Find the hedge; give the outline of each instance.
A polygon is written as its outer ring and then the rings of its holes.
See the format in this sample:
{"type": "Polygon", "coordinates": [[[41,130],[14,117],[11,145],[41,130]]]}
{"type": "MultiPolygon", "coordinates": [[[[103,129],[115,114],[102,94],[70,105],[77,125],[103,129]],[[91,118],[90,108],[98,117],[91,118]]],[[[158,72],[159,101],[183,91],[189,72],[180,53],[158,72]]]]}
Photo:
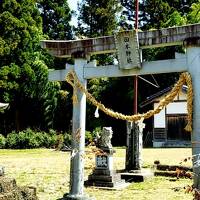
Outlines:
{"type": "MultiPolygon", "coordinates": [[[[43,148],[53,148],[60,149],[64,146],[62,145],[70,146],[71,144],[71,134],[67,133],[61,133],[57,134],[55,130],[52,129],[48,132],[40,131],[36,131],[29,128],[19,132],[14,131],[10,133],[5,138],[4,136],[0,134],[0,149],[6,148],[11,149],[22,149],[43,148]]],[[[92,132],[86,131],[86,144],[87,144],[94,140],[95,135],[96,135],[95,131],[92,132]]]]}

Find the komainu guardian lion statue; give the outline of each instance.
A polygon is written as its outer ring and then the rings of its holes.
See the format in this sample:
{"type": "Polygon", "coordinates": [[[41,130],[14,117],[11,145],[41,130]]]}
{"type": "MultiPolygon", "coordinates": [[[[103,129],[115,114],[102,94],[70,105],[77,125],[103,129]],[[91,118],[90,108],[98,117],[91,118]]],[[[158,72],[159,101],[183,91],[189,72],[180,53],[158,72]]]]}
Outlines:
{"type": "Polygon", "coordinates": [[[103,129],[100,135],[97,135],[97,147],[105,149],[112,149],[111,139],[113,134],[112,127],[103,127],[103,129]]]}

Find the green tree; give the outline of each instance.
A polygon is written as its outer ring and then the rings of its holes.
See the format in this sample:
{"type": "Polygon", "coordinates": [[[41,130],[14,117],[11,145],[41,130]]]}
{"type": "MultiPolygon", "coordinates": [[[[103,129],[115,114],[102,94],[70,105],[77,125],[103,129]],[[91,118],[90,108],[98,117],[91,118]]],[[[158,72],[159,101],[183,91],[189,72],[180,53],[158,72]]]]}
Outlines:
{"type": "MultiPolygon", "coordinates": [[[[122,7],[120,5],[118,1],[119,0],[83,0],[79,5],[79,11],[78,22],[77,35],[82,37],[82,35],[88,37],[93,37],[110,35],[114,33],[117,29],[119,20],[118,17],[122,7]]],[[[113,56],[103,55],[99,56],[95,56],[95,58],[98,62],[98,64],[111,64],[113,61],[113,56]]]]}
{"type": "Polygon", "coordinates": [[[47,35],[50,39],[71,39],[72,37],[72,31],[71,26],[69,22],[71,21],[71,13],[67,0],[37,0],[37,5],[41,13],[43,24],[43,33],[47,35]]]}
{"type": "MultiPolygon", "coordinates": [[[[72,39],[72,28],[73,28],[70,24],[71,18],[72,16],[72,12],[69,7],[67,0],[37,0],[37,6],[41,14],[43,21],[43,31],[46,36],[50,39],[59,40],[57,39],[67,40],[72,39]]],[[[64,83],[61,83],[61,85],[57,85],[57,83],[51,83],[55,85],[49,86],[48,93],[46,96],[48,99],[44,104],[44,116],[45,121],[49,128],[55,128],[60,131],[63,130],[68,130],[71,118],[71,104],[68,102],[71,102],[71,99],[65,98],[62,95],[68,93],[64,83]],[[63,89],[58,92],[58,88],[63,89]]],[[[63,69],[66,63],[72,62],[72,60],[68,58],[62,59],[64,58],[56,58],[49,55],[45,55],[46,62],[52,61],[48,64],[49,68],[59,69],[63,69]]]]}
{"type": "MultiPolygon", "coordinates": [[[[181,25],[186,22],[183,16],[187,14],[189,11],[189,9],[193,3],[197,3],[199,1],[197,0],[168,0],[170,1],[164,0],[142,0],[141,2],[140,0],[139,13],[139,24],[141,29],[143,30],[147,30],[153,28],[159,28],[164,27],[167,25],[181,25]]],[[[132,25],[135,18],[135,5],[134,7],[135,1],[133,0],[121,0],[121,3],[124,8],[123,12],[122,13],[122,22],[121,20],[122,27],[129,28],[129,29],[133,28],[132,25]]]]}
{"type": "Polygon", "coordinates": [[[143,2],[144,3],[140,5],[141,11],[141,17],[142,29],[143,29],[147,30],[151,28],[155,28],[157,29],[163,27],[163,23],[167,21],[169,15],[173,12],[168,2],[167,1],[159,0],[151,0],[153,1],[148,0],[144,0],[143,2]]]}
{"type": "MultiPolygon", "coordinates": [[[[119,0],[83,0],[79,5],[79,11],[78,22],[77,35],[81,35],[88,37],[93,37],[110,35],[114,33],[117,29],[119,20],[118,18],[119,16],[119,12],[120,12],[122,8],[118,1],[119,0]]],[[[111,64],[113,61],[113,56],[102,55],[100,56],[95,56],[99,64],[111,64]]]]}
{"type": "Polygon", "coordinates": [[[42,60],[42,55],[39,43],[43,36],[42,31],[42,22],[39,11],[36,7],[36,2],[32,0],[17,1],[15,0],[3,0],[0,5],[0,29],[1,27],[0,38],[0,100],[5,101],[10,103],[10,108],[9,115],[7,120],[9,125],[8,130],[16,129],[19,130],[31,125],[41,127],[42,112],[41,108],[45,100],[45,95],[48,91],[47,89],[51,83],[48,83],[48,69],[42,60]]]}
{"type": "Polygon", "coordinates": [[[180,12],[176,11],[174,11],[170,16],[168,20],[164,23],[163,22],[163,27],[170,27],[175,26],[173,25],[179,26],[187,24],[187,21],[186,16],[182,16],[180,12]]]}
{"type": "Polygon", "coordinates": [[[117,19],[120,9],[121,11],[121,7],[119,4],[118,0],[84,0],[80,3],[79,7],[79,11],[80,13],[78,17],[78,24],[79,32],[84,35],[89,37],[93,37],[112,34],[116,29],[118,24],[118,19],[117,19]]]}
{"type": "Polygon", "coordinates": [[[192,4],[191,9],[187,17],[188,18],[188,22],[191,23],[199,23],[200,21],[200,0],[197,1],[199,2],[192,4]]]}
{"type": "Polygon", "coordinates": [[[123,10],[121,14],[121,18],[120,25],[125,29],[129,29],[127,30],[133,29],[133,23],[135,20],[135,1],[133,0],[121,0],[121,5],[123,6],[123,10]]]}
{"type": "MultiPolygon", "coordinates": [[[[36,4],[40,12],[40,14],[42,18],[42,26],[43,32],[48,39],[61,40],[67,40],[72,39],[72,27],[70,24],[71,19],[72,15],[72,12],[69,7],[68,2],[67,0],[37,0],[37,4],[36,4]]],[[[47,54],[45,54],[44,58],[48,64],[49,68],[60,69],[64,68],[65,64],[69,59],[63,59],[53,57],[47,54]]]]}

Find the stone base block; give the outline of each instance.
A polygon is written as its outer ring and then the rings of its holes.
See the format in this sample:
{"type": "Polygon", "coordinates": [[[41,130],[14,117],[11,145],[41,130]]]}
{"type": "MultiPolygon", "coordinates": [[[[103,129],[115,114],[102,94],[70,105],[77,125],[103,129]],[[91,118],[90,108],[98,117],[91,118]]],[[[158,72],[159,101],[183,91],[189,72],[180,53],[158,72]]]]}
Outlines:
{"type": "Polygon", "coordinates": [[[91,197],[90,197],[87,195],[86,194],[82,195],[73,195],[68,193],[64,195],[63,198],[57,200],[95,200],[95,198],[91,197]]]}
{"type": "Polygon", "coordinates": [[[115,170],[101,169],[95,169],[92,174],[93,175],[98,175],[96,176],[101,175],[112,176],[116,174],[116,171],[115,170]]]}
{"type": "Polygon", "coordinates": [[[128,182],[143,182],[148,179],[152,178],[154,175],[154,174],[151,170],[145,169],[141,169],[143,170],[133,170],[129,172],[125,172],[121,173],[121,178],[124,179],[128,182]]]}
{"type": "Polygon", "coordinates": [[[112,171],[104,169],[95,169],[92,174],[88,176],[88,180],[86,181],[85,182],[85,186],[94,186],[100,188],[110,188],[117,189],[127,187],[127,184],[125,184],[125,180],[121,179],[121,175],[116,173],[115,171],[112,171]]]}

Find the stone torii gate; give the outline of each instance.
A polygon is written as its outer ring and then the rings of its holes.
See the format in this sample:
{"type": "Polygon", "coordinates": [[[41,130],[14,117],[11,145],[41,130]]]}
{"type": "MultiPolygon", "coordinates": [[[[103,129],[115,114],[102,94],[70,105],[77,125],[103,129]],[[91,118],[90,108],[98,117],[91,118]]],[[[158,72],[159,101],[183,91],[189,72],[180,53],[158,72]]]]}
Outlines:
{"type": "MultiPolygon", "coordinates": [[[[194,175],[194,186],[200,190],[200,156],[194,156],[196,155],[200,155],[200,24],[191,25],[143,32],[138,33],[139,46],[141,50],[143,49],[168,46],[183,45],[186,49],[186,53],[174,59],[148,62],[142,62],[142,68],[126,69],[120,69],[115,65],[95,67],[95,63],[87,61],[89,56],[97,54],[114,53],[116,52],[116,45],[114,36],[109,36],[89,39],[68,41],[56,41],[46,40],[41,42],[42,47],[47,49],[52,55],[60,57],[69,57],[73,56],[75,59],[74,67],[70,66],[63,70],[52,71],[49,75],[49,80],[64,81],[67,73],[73,69],[81,82],[86,88],[87,83],[87,79],[105,77],[118,77],[140,75],[179,72],[183,72],[187,71],[191,74],[193,82],[194,97],[194,101],[193,105],[194,109],[193,116],[193,128],[191,140],[192,144],[193,165],[194,175]]],[[[84,165],[83,158],[85,143],[85,121],[86,101],[86,97],[84,93],[78,89],[77,90],[78,103],[73,106],[73,133],[72,137],[73,141],[73,149],[77,149],[77,153],[71,158],[70,191],[66,198],[67,199],[88,199],[83,190],[84,186],[84,165]],[[77,142],[76,135],[78,130],[80,135],[77,142]]]]}

